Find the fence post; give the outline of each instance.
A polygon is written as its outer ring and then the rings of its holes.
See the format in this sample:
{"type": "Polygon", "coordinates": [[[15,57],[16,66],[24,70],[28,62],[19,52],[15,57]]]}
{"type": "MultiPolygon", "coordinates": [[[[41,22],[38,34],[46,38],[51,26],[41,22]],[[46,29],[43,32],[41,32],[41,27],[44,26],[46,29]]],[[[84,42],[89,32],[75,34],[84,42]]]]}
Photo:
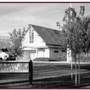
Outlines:
{"type": "Polygon", "coordinates": [[[29,81],[32,86],[33,78],[33,64],[32,60],[30,60],[29,65],[29,81]]]}

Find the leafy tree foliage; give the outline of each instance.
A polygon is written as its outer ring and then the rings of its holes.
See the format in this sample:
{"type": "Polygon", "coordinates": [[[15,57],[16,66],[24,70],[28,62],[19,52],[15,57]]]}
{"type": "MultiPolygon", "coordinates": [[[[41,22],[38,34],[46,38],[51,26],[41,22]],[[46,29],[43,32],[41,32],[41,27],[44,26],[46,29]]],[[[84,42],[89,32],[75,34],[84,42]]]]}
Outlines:
{"type": "Polygon", "coordinates": [[[76,55],[82,53],[83,52],[87,53],[90,49],[90,18],[86,17],[85,16],[82,20],[82,17],[78,16],[75,15],[77,15],[76,11],[72,8],[68,8],[65,12],[66,13],[64,19],[66,22],[67,23],[63,25],[63,28],[65,36],[66,39],[65,39],[67,43],[66,43],[71,50],[72,50],[72,54],[76,55]],[[69,18],[65,20],[65,17],[69,18]],[[72,12],[71,14],[69,13],[72,12]]]}
{"type": "MultiPolygon", "coordinates": [[[[70,7],[67,9],[66,9],[64,18],[62,19],[66,22],[65,23],[63,26],[63,30],[65,38],[66,46],[70,48],[71,50],[72,55],[73,59],[74,62],[75,60],[75,69],[76,71],[78,70],[79,72],[80,68],[80,63],[79,59],[77,59],[77,55],[78,57],[81,53],[85,52],[83,53],[88,53],[90,50],[90,19],[89,17],[85,17],[84,14],[85,9],[84,6],[81,6],[80,8],[80,12],[78,16],[77,13],[74,8],[70,8],[70,7]],[[78,68],[76,63],[77,62],[79,63],[78,66],[78,68]]],[[[75,79],[75,84],[76,86],[78,82],[80,83],[80,75],[78,74],[79,76],[77,76],[77,72],[76,72],[75,79]],[[79,77],[79,79],[77,78],[79,77]]],[[[72,63],[71,65],[71,71],[72,69],[72,63]]]]}
{"type": "Polygon", "coordinates": [[[10,34],[9,32],[11,44],[11,49],[10,50],[11,54],[15,57],[22,55],[22,53],[21,42],[24,36],[26,31],[25,32],[25,28],[22,29],[24,30],[19,29],[19,30],[14,29],[10,34]]]}

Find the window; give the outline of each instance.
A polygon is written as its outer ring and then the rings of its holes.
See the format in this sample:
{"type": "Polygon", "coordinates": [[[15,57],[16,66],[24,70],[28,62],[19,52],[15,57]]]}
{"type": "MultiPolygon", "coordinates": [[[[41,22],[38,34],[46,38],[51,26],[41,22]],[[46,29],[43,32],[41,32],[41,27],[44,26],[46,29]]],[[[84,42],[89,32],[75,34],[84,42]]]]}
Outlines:
{"type": "Polygon", "coordinates": [[[39,51],[45,51],[45,49],[43,48],[38,48],[39,51]]]}
{"type": "Polygon", "coordinates": [[[34,33],[32,29],[31,31],[30,29],[29,34],[30,43],[33,43],[34,41],[34,33]]]}
{"type": "Polygon", "coordinates": [[[58,50],[54,50],[54,53],[59,53],[59,51],[58,50]]]}
{"type": "Polygon", "coordinates": [[[36,50],[30,50],[31,53],[36,53],[36,50]]]}

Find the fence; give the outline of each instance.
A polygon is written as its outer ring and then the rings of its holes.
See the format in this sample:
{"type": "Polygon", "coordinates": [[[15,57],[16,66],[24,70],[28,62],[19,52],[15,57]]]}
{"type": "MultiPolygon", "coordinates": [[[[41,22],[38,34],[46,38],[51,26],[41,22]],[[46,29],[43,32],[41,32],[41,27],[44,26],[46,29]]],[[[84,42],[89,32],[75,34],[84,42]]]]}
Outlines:
{"type": "MultiPolygon", "coordinates": [[[[62,85],[63,84],[74,84],[74,76],[72,80],[71,78],[71,75],[70,64],[66,63],[55,63],[47,62],[49,63],[39,62],[34,62],[32,63],[31,59],[29,62],[13,61],[4,61],[0,62],[0,84],[0,86],[2,82],[1,81],[4,80],[8,83],[9,80],[13,79],[14,82],[14,79],[16,83],[18,79],[19,83],[21,81],[28,81],[30,85],[31,83],[32,85],[32,80],[33,82],[33,83],[37,83],[44,84],[44,86],[46,82],[46,84],[55,83],[53,84],[58,83],[62,85]]],[[[89,82],[90,84],[90,77],[89,79],[90,75],[89,77],[90,73],[90,64],[83,64],[85,65],[81,65],[81,71],[80,69],[81,77],[81,82],[89,82]]],[[[75,75],[76,69],[75,71],[74,69],[72,73],[74,74],[75,77],[75,75]]]]}
{"type": "Polygon", "coordinates": [[[0,63],[0,74],[2,72],[6,73],[4,72],[28,72],[29,70],[29,62],[22,62],[18,61],[20,62],[14,61],[3,61],[1,62],[0,63]]]}
{"type": "Polygon", "coordinates": [[[4,61],[0,62],[0,82],[1,80],[0,84],[2,84],[2,81],[5,80],[6,80],[5,84],[7,82],[8,84],[7,79],[9,82],[12,81],[14,82],[15,80],[15,82],[20,81],[18,82],[23,81],[29,81],[30,83],[31,84],[32,84],[32,80],[33,76],[32,78],[33,74],[32,76],[33,71],[32,73],[33,69],[32,66],[32,62],[30,59],[30,62],[15,61],[4,61]]]}

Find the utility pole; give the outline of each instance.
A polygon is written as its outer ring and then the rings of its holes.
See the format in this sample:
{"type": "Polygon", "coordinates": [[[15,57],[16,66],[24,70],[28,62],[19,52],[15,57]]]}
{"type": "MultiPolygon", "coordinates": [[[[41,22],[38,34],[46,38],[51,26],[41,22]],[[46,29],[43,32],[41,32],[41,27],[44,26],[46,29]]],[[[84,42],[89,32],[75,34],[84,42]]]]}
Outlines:
{"type": "Polygon", "coordinates": [[[29,79],[30,85],[32,85],[33,79],[33,63],[31,59],[30,58],[29,65],[29,79]]]}

